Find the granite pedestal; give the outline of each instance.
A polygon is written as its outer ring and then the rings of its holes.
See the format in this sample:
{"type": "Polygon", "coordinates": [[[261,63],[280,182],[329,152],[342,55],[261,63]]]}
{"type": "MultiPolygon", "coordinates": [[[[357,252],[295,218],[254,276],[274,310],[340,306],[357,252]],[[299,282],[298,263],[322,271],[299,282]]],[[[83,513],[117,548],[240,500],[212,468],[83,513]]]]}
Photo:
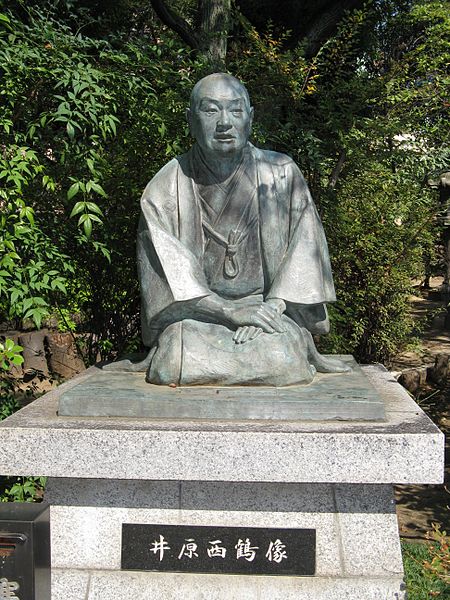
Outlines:
{"type": "Polygon", "coordinates": [[[386,421],[307,421],[179,419],[141,419],[121,417],[63,417],[56,415],[61,394],[96,374],[95,369],[52,392],[0,423],[0,473],[19,475],[48,475],[46,498],[51,504],[53,600],[198,599],[218,599],[399,600],[405,598],[401,554],[392,490],[392,483],[441,483],[443,476],[443,435],[387,371],[379,366],[362,367],[384,401],[386,421]],[[138,572],[120,571],[121,529],[123,523],[142,523],[315,529],[317,538],[316,573],[314,577],[268,576],[138,572]]]}

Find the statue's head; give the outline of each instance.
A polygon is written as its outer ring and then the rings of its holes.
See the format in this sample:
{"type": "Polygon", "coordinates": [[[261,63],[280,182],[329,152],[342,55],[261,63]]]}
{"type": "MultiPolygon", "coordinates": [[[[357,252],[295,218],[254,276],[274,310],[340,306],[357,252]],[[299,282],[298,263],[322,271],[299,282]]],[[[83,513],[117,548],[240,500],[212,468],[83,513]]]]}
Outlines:
{"type": "Polygon", "coordinates": [[[196,83],[191,93],[190,106],[186,113],[191,133],[205,154],[217,158],[225,157],[240,153],[247,143],[250,134],[253,117],[253,109],[250,105],[248,92],[241,82],[231,75],[220,73],[216,73],[205,77],[196,83]]]}

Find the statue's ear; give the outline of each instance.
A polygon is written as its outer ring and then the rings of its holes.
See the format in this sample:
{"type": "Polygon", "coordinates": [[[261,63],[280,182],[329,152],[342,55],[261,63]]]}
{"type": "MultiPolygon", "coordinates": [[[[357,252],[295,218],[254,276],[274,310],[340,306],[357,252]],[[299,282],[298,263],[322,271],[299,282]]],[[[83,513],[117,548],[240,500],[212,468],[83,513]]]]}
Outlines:
{"type": "Polygon", "coordinates": [[[250,127],[252,126],[254,115],[254,107],[250,107],[250,127]]]}

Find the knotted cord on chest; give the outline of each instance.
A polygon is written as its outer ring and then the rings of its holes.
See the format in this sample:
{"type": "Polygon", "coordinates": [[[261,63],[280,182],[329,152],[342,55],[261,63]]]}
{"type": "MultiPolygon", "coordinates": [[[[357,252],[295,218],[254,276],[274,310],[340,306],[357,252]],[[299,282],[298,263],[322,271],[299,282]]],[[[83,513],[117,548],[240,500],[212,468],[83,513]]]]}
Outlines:
{"type": "Polygon", "coordinates": [[[225,276],[229,278],[235,278],[239,273],[239,262],[236,255],[237,255],[239,245],[245,240],[254,224],[258,220],[256,215],[247,225],[244,231],[237,229],[232,229],[229,233],[228,239],[215,230],[214,230],[212,226],[204,220],[203,223],[203,227],[209,236],[217,243],[225,248],[224,269],[225,276]]]}

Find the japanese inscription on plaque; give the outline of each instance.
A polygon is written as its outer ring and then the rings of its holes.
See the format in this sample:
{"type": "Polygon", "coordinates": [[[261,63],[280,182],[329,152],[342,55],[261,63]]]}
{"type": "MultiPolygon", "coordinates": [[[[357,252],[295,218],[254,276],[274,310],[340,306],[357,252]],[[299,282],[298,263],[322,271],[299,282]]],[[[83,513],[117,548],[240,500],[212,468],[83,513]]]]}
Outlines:
{"type": "Polygon", "coordinates": [[[9,581],[5,578],[0,578],[0,600],[6,599],[11,600],[21,600],[16,594],[20,587],[18,583],[14,581],[9,581]]]}
{"type": "Polygon", "coordinates": [[[316,532],[312,529],[272,529],[262,528],[161,525],[133,524],[122,524],[122,570],[134,570],[178,572],[244,574],[265,575],[289,575],[310,576],[315,574],[316,532]]]}

